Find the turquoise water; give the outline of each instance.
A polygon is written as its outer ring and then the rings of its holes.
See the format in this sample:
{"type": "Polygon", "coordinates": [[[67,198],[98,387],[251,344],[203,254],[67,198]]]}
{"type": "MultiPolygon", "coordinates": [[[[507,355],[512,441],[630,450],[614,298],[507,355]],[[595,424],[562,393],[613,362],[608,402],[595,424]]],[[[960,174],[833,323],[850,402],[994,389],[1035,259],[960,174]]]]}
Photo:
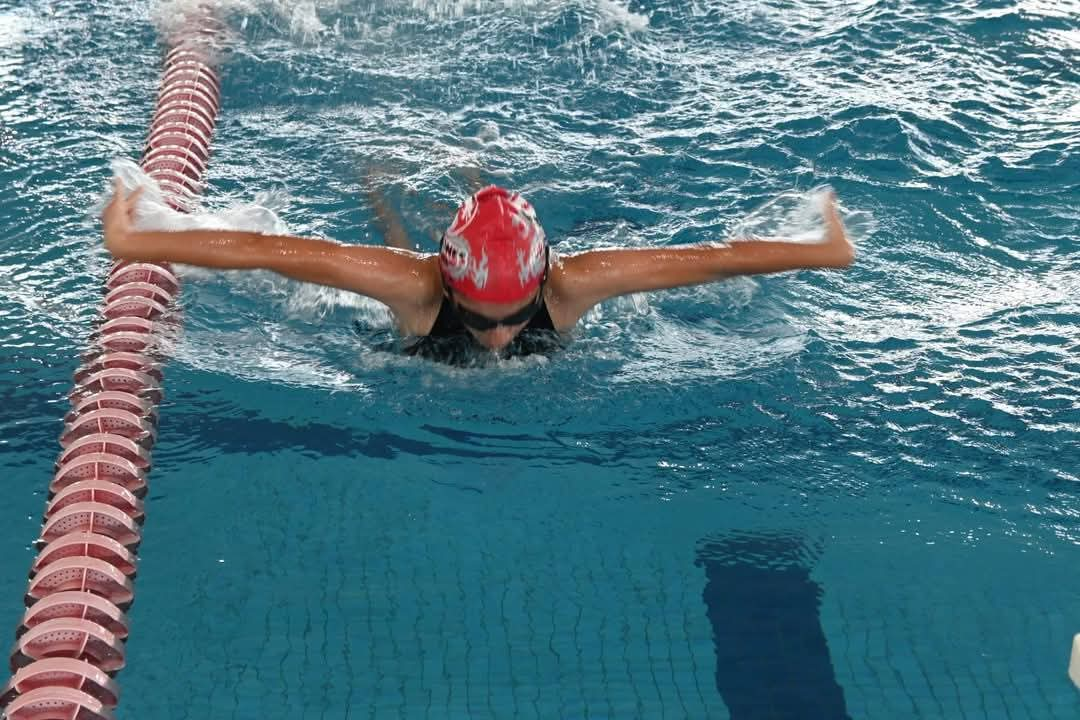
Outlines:
{"type": "MultiPolygon", "coordinates": [[[[431,249],[471,170],[525,192],[560,251],[725,239],[764,203],[748,226],[798,230],[800,197],[822,183],[836,188],[861,254],[849,272],[781,275],[611,301],[587,316],[567,351],[478,371],[448,368],[393,353],[390,317],[378,304],[265,276],[186,272],[182,332],[169,338],[166,384],[119,715],[142,718],[1075,718],[1080,700],[1065,673],[1072,634],[1080,631],[1080,360],[1080,34],[1078,2],[647,2],[545,0],[467,3],[322,1],[313,3],[244,2],[229,7],[221,113],[205,209],[238,213],[253,202],[272,207],[293,232],[380,243],[366,190],[378,184],[402,211],[419,247],[431,249]]],[[[107,264],[95,216],[114,158],[137,158],[152,109],[168,8],[112,1],[0,2],[0,470],[8,495],[0,510],[0,621],[15,630],[73,372],[92,329],[107,264]]]]}

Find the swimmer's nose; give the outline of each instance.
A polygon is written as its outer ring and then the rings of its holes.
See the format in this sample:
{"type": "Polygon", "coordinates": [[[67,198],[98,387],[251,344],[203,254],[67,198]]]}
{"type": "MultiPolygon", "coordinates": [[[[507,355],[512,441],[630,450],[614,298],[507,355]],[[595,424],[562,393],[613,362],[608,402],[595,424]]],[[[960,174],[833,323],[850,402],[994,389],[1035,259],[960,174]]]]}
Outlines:
{"type": "Polygon", "coordinates": [[[479,341],[487,348],[493,350],[499,350],[505,347],[512,341],[516,334],[516,328],[508,328],[503,326],[499,326],[483,334],[479,341]]]}

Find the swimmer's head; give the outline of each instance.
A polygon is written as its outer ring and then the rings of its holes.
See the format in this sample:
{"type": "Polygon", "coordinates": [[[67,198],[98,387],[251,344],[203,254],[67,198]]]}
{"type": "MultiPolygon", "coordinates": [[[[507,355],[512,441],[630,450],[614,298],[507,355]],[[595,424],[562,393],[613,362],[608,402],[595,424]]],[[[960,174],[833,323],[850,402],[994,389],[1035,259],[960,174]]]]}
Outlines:
{"type": "Polygon", "coordinates": [[[544,232],[537,220],[532,206],[520,195],[495,186],[488,186],[467,199],[458,209],[453,222],[443,235],[438,256],[445,289],[457,296],[484,303],[516,303],[535,297],[546,279],[548,268],[548,248],[544,232]]]}

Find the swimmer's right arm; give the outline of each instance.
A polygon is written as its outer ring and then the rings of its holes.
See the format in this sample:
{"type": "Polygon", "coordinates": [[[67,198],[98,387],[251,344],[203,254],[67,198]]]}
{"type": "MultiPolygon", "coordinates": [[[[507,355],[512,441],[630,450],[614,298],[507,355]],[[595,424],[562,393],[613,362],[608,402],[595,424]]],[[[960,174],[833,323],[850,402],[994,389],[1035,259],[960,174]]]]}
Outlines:
{"type": "Polygon", "coordinates": [[[268,235],[255,232],[205,229],[177,231],[136,231],[131,226],[135,203],[142,190],[136,190],[127,198],[118,183],[115,194],[102,215],[105,245],[114,256],[126,260],[179,263],[218,269],[266,269],[297,280],[335,287],[365,295],[388,305],[398,318],[403,330],[408,332],[427,315],[431,305],[441,300],[441,291],[432,258],[409,250],[371,246],[353,246],[322,239],[268,235]]]}

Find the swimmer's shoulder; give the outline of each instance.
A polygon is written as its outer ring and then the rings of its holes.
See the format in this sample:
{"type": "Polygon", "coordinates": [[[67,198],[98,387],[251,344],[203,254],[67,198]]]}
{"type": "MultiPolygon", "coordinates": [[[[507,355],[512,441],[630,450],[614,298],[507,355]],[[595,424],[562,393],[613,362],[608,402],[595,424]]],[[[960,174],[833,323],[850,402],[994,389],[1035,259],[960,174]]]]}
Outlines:
{"type": "Polygon", "coordinates": [[[427,336],[431,331],[437,319],[443,303],[444,293],[437,255],[432,254],[419,257],[415,263],[419,289],[415,302],[404,305],[397,309],[396,318],[399,330],[405,336],[427,336]]]}
{"type": "Polygon", "coordinates": [[[578,290],[580,275],[579,270],[581,253],[569,255],[557,254],[552,252],[548,279],[544,289],[546,306],[554,328],[557,332],[566,333],[572,330],[581,316],[578,290]]]}

